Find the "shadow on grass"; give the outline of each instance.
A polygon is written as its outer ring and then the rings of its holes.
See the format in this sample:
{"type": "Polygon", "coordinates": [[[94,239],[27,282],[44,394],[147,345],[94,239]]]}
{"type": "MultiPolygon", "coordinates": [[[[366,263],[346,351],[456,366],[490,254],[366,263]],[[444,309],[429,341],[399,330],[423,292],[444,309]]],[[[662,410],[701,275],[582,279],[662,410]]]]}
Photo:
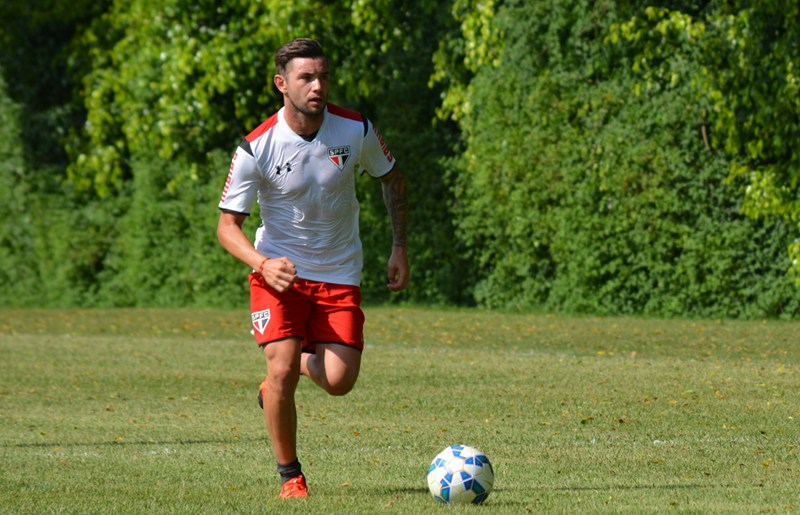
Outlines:
{"type": "Polygon", "coordinates": [[[640,485],[606,485],[584,486],[568,486],[544,488],[541,490],[558,491],[592,491],[615,490],[676,490],[693,489],[726,488],[733,487],[736,485],[695,483],[693,484],[666,484],[660,485],[656,484],[640,485]]]}
{"type": "Polygon", "coordinates": [[[128,441],[124,440],[120,441],[80,442],[41,442],[19,443],[0,443],[0,448],[39,448],[80,447],[111,446],[132,446],[155,445],[193,445],[216,444],[228,444],[261,442],[268,443],[266,437],[248,437],[250,438],[222,439],[184,439],[162,440],[136,440],[128,441]]]}
{"type": "MultiPolygon", "coordinates": [[[[526,491],[527,496],[549,492],[571,492],[629,490],[661,490],[665,491],[676,490],[698,490],[722,488],[735,488],[737,485],[692,483],[690,484],[656,484],[634,485],[582,485],[532,488],[526,491]]],[[[489,508],[494,507],[522,507],[531,505],[531,500],[510,498],[503,494],[511,494],[518,489],[510,488],[494,488],[483,507],[489,508]]],[[[388,489],[395,495],[411,495],[430,496],[428,489],[422,486],[410,488],[408,487],[388,489]]]]}
{"type": "MultiPolygon", "coordinates": [[[[667,484],[659,485],[655,484],[645,485],[603,485],[585,486],[581,485],[573,486],[543,487],[538,488],[534,487],[526,491],[592,491],[615,490],[667,490],[721,488],[733,487],[734,485],[706,484],[697,483],[693,484],[667,484]]],[[[391,492],[404,494],[423,493],[428,493],[428,488],[424,487],[404,488],[392,488],[391,492]]],[[[511,488],[493,488],[492,493],[511,493],[517,489],[511,488]]]]}

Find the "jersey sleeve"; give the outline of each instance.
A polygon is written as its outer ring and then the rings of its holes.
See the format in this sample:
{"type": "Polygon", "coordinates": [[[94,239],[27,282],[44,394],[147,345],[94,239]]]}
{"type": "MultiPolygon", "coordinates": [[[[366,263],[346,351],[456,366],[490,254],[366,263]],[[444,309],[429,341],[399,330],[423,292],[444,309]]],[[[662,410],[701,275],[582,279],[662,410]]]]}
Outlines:
{"type": "Polygon", "coordinates": [[[385,175],[391,171],[395,165],[395,159],[377,128],[371,121],[367,120],[368,124],[367,130],[364,139],[361,158],[361,165],[371,177],[379,178],[385,175]]]}
{"type": "Polygon", "coordinates": [[[219,208],[224,211],[240,214],[249,215],[258,192],[261,176],[257,162],[251,153],[249,143],[245,140],[239,146],[232,159],[228,176],[219,203],[219,208]]]}

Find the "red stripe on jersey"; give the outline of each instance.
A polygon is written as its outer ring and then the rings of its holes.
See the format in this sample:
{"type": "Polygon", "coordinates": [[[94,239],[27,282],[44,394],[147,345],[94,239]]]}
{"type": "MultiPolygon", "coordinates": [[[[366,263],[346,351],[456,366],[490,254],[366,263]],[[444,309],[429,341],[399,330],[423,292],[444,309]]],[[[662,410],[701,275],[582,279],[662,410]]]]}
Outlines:
{"type": "Polygon", "coordinates": [[[245,138],[248,142],[252,142],[265,133],[270,129],[276,125],[278,121],[278,113],[276,113],[266,120],[249,134],[245,138]]]}
{"type": "Polygon", "coordinates": [[[361,122],[363,122],[363,116],[358,112],[341,107],[337,105],[332,104],[328,104],[328,110],[331,114],[342,117],[361,122]]]}

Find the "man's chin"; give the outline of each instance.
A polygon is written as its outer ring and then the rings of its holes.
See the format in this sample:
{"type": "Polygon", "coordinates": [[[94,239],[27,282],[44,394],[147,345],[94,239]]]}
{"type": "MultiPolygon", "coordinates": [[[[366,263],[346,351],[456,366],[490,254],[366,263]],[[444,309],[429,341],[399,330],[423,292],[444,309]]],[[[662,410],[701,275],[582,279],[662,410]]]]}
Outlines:
{"type": "Polygon", "coordinates": [[[312,116],[317,116],[322,115],[325,109],[326,105],[325,103],[320,103],[318,104],[308,105],[306,114],[312,116]]]}
{"type": "Polygon", "coordinates": [[[327,103],[323,101],[316,102],[309,102],[301,106],[293,102],[294,109],[305,116],[310,118],[314,118],[321,117],[324,113],[327,103]]]}

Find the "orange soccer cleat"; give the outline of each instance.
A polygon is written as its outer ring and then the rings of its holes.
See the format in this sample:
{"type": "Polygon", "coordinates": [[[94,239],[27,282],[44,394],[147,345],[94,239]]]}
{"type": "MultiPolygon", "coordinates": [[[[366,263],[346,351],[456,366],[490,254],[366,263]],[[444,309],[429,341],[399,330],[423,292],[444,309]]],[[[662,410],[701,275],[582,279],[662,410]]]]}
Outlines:
{"type": "Polygon", "coordinates": [[[300,475],[283,483],[279,497],[284,499],[289,498],[303,498],[308,496],[307,484],[303,475],[300,475]]]}

